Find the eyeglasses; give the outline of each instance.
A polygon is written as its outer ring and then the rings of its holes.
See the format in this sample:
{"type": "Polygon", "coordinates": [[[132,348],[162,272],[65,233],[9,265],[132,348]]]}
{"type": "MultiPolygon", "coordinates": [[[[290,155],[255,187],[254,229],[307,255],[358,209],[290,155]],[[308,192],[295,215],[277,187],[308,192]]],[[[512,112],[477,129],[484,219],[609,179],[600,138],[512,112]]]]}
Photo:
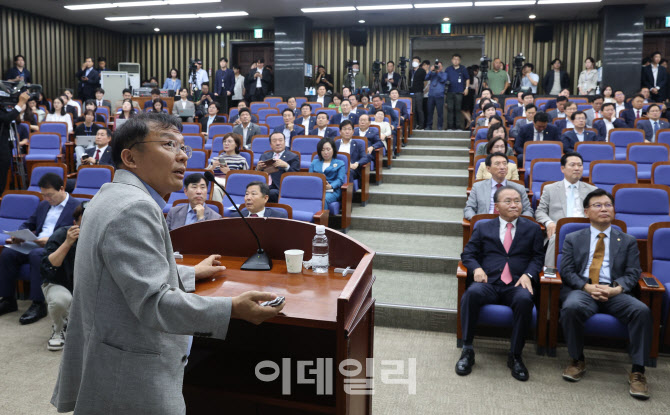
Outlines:
{"type": "Polygon", "coordinates": [[[600,209],[604,206],[605,208],[610,209],[613,207],[613,204],[609,203],[604,204],[598,203],[596,203],[589,206],[595,209],[600,209]]]}
{"type": "Polygon", "coordinates": [[[138,144],[155,142],[162,143],[163,147],[170,150],[175,154],[179,154],[180,151],[183,151],[186,155],[188,160],[191,158],[193,150],[190,146],[184,145],[179,145],[177,141],[171,140],[149,140],[145,141],[140,141],[132,144],[128,149],[131,149],[134,145],[138,144]]]}
{"type": "Polygon", "coordinates": [[[505,200],[497,203],[499,203],[504,204],[508,206],[513,205],[519,205],[522,203],[520,199],[519,201],[518,199],[516,200],[505,200]]]}

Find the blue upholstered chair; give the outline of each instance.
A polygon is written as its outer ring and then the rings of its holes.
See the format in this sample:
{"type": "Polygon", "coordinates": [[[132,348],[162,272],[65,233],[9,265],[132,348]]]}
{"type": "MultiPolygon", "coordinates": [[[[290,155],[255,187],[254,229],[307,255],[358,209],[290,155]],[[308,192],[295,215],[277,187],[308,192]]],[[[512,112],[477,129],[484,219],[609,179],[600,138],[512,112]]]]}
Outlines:
{"type": "Polygon", "coordinates": [[[318,115],[320,113],[325,113],[328,115],[328,119],[330,119],[335,115],[338,113],[336,109],[330,108],[323,108],[316,111],[316,115],[318,115]]]}
{"type": "MultiPolygon", "coordinates": [[[[33,213],[42,199],[40,193],[29,191],[5,191],[0,201],[0,232],[11,231],[16,231],[33,213]]],[[[9,238],[8,234],[0,233],[0,237],[4,240],[9,238]]]]}
{"type": "Polygon", "coordinates": [[[40,189],[38,185],[39,181],[44,174],[49,173],[53,173],[58,175],[62,178],[64,182],[66,181],[67,165],[60,163],[37,163],[33,168],[30,174],[30,182],[29,186],[27,190],[29,191],[40,192],[40,189]]]}
{"type": "Polygon", "coordinates": [[[655,162],[652,166],[652,171],[651,184],[661,184],[670,185],[670,161],[665,161],[663,162],[655,162]]]}
{"type": "Polygon", "coordinates": [[[532,161],[537,158],[543,158],[560,159],[563,153],[563,146],[561,142],[548,141],[546,142],[533,141],[524,143],[524,150],[523,154],[525,182],[526,186],[529,187],[530,171],[532,161]]]}
{"type": "Polygon", "coordinates": [[[187,134],[200,134],[201,132],[201,127],[202,127],[200,123],[191,123],[185,122],[183,123],[182,124],[183,128],[182,130],[182,134],[186,135],[187,134]]]}
{"type": "Polygon", "coordinates": [[[77,173],[77,177],[75,187],[72,193],[76,194],[95,195],[102,185],[110,182],[113,180],[114,172],[114,167],[103,165],[84,165],[79,167],[77,173]]]}
{"type": "Polygon", "coordinates": [[[637,183],[637,166],[634,162],[622,160],[598,160],[590,162],[590,182],[595,186],[611,193],[614,185],[622,183],[634,184],[637,183]]]}
{"type": "Polygon", "coordinates": [[[257,102],[251,102],[249,106],[250,110],[252,114],[258,114],[258,110],[265,108],[269,108],[269,104],[266,102],[255,101],[257,102]]]}
{"type": "Polygon", "coordinates": [[[633,128],[614,128],[608,132],[608,142],[614,143],[615,147],[615,160],[626,160],[627,145],[631,143],[644,143],[644,131],[633,128]]]}
{"type": "Polygon", "coordinates": [[[265,152],[271,150],[271,147],[269,139],[267,136],[257,136],[252,139],[251,145],[251,149],[254,155],[254,166],[258,163],[261,155],[265,152]]]}
{"type": "Polygon", "coordinates": [[[188,169],[204,169],[208,166],[207,154],[204,150],[193,150],[191,158],[187,160],[187,165],[188,169]]]}
{"type": "Polygon", "coordinates": [[[628,233],[634,236],[639,240],[643,240],[647,238],[649,228],[653,223],[670,221],[670,187],[663,185],[641,184],[618,184],[613,187],[612,193],[615,201],[615,217],[625,222],[628,228],[628,233]]]}
{"type": "Polygon", "coordinates": [[[655,142],[657,143],[661,143],[670,144],[670,129],[661,129],[663,130],[658,130],[656,133],[656,137],[655,142]]]}
{"type": "Polygon", "coordinates": [[[257,114],[260,123],[261,123],[265,122],[265,118],[269,115],[278,115],[279,113],[276,108],[260,108],[257,114]]]}
{"type": "Polygon", "coordinates": [[[661,306],[660,320],[663,331],[660,335],[663,344],[667,346],[670,345],[670,331],[667,326],[668,325],[670,309],[670,222],[660,222],[652,225],[649,229],[647,241],[648,266],[651,272],[665,289],[661,306]]]}
{"type": "Polygon", "coordinates": [[[265,120],[265,124],[267,124],[272,131],[275,128],[284,124],[283,116],[278,114],[279,115],[270,115],[266,116],[265,120]]]}
{"type": "Polygon", "coordinates": [[[184,140],[184,144],[190,146],[193,150],[200,149],[200,150],[204,149],[204,140],[202,136],[198,134],[183,134],[184,140]]]}
{"type": "Polygon", "coordinates": [[[283,102],[283,98],[281,97],[266,97],[265,99],[264,97],[264,102],[268,104],[271,108],[276,108],[279,103],[283,102]]]}
{"type": "Polygon", "coordinates": [[[213,138],[219,135],[223,135],[228,133],[232,133],[233,128],[233,124],[223,123],[215,123],[210,125],[207,136],[207,140],[205,144],[205,150],[211,150],[212,146],[213,138]]]}
{"type": "Polygon", "coordinates": [[[229,111],[229,116],[228,120],[231,120],[239,114],[239,110],[236,108],[231,108],[229,111]]]}
{"type": "Polygon", "coordinates": [[[63,122],[45,122],[40,123],[39,130],[40,133],[56,133],[60,135],[62,146],[67,140],[68,136],[68,132],[67,123],[63,122]]]}
{"type": "Polygon", "coordinates": [[[290,205],[293,210],[293,218],[297,220],[327,225],[328,221],[328,211],[324,209],[326,180],[324,175],[319,173],[289,172],[282,175],[281,180],[279,199],[279,203],[290,205]]]}
{"type": "Polygon", "coordinates": [[[590,166],[591,162],[599,160],[615,160],[615,146],[613,143],[592,141],[586,141],[584,142],[579,142],[575,144],[574,151],[579,153],[583,159],[583,177],[589,178],[590,174],[590,166]]]}
{"type": "Polygon", "coordinates": [[[25,156],[25,161],[57,161],[62,154],[61,143],[61,139],[58,134],[52,133],[36,133],[31,135],[29,143],[29,148],[28,152],[25,156]]]}
{"type": "Polygon", "coordinates": [[[317,150],[317,145],[321,139],[321,137],[311,136],[297,136],[293,138],[291,145],[291,150],[300,153],[300,169],[308,169],[311,164],[312,154],[317,150]]]}
{"type": "Polygon", "coordinates": [[[532,193],[532,205],[536,206],[540,199],[542,186],[543,183],[549,181],[559,181],[564,179],[564,175],[561,171],[560,159],[541,158],[537,158],[532,161],[529,182],[529,188],[532,193]]]}
{"type": "MultiPolygon", "coordinates": [[[[259,181],[269,183],[269,176],[267,173],[258,171],[249,171],[231,170],[226,175],[225,189],[230,195],[233,200],[238,206],[241,209],[240,205],[244,205],[244,199],[246,191],[246,187],[250,182],[259,181]]],[[[238,215],[227,197],[223,195],[222,203],[224,208],[224,212],[223,216],[228,217],[237,217],[238,215]]]]}
{"type": "Polygon", "coordinates": [[[652,164],[656,162],[670,161],[670,147],[668,144],[660,143],[632,143],[627,146],[627,160],[637,162],[637,169],[638,179],[650,181],[652,164]]]}

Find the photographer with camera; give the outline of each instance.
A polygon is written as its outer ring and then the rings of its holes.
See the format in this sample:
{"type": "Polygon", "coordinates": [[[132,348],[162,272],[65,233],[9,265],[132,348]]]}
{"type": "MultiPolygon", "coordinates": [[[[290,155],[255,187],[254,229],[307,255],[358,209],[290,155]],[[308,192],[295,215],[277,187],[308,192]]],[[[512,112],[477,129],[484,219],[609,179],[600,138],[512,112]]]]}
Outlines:
{"type": "Polygon", "coordinates": [[[458,54],[452,54],[452,66],[448,67],[445,71],[447,79],[447,109],[448,107],[447,121],[448,129],[454,130],[463,128],[463,116],[461,112],[462,109],[463,97],[467,95],[469,91],[470,78],[466,67],[460,65],[461,56],[458,54]]]}
{"type": "Polygon", "coordinates": [[[334,88],[333,78],[331,74],[326,74],[326,68],[322,65],[318,65],[317,70],[316,76],[314,82],[315,87],[324,86],[328,92],[333,92],[334,88]]]}
{"type": "Polygon", "coordinates": [[[400,75],[394,71],[395,67],[394,61],[389,60],[386,65],[387,72],[383,80],[382,85],[382,89],[384,93],[388,94],[393,88],[398,88],[400,80],[400,75]]]}
{"type": "Polygon", "coordinates": [[[537,93],[537,86],[539,82],[539,75],[534,73],[534,65],[531,63],[526,63],[522,69],[522,74],[523,76],[521,82],[521,89],[530,91],[533,95],[537,93]]]}
{"type": "Polygon", "coordinates": [[[409,81],[409,91],[412,95],[412,108],[417,117],[416,122],[416,129],[423,129],[424,125],[423,98],[423,92],[426,75],[426,71],[423,67],[421,59],[419,56],[414,56],[412,60],[412,69],[410,70],[409,81]]]}
{"type": "Polygon", "coordinates": [[[435,64],[430,67],[430,71],[427,74],[425,79],[430,81],[429,87],[427,107],[428,112],[427,117],[426,130],[431,130],[433,122],[433,111],[437,108],[437,130],[443,130],[444,112],[444,99],[445,87],[447,80],[447,74],[442,71],[442,63],[436,59],[435,64]]]}
{"type": "Polygon", "coordinates": [[[4,108],[0,110],[0,195],[4,191],[8,171],[11,161],[12,144],[9,143],[10,137],[10,128],[16,128],[12,124],[17,118],[21,112],[25,109],[27,101],[31,98],[31,94],[26,91],[20,94],[18,98],[18,101],[10,111],[6,111],[4,108]]]}
{"type": "Polygon", "coordinates": [[[197,91],[201,90],[203,82],[209,82],[209,78],[207,72],[203,68],[202,60],[197,58],[190,61],[189,70],[190,74],[189,79],[190,90],[192,95],[197,91]]]}
{"type": "Polygon", "coordinates": [[[364,73],[360,72],[360,66],[357,60],[351,60],[347,62],[347,74],[344,78],[342,84],[344,86],[350,87],[353,93],[360,93],[360,89],[365,86],[367,86],[367,77],[364,73]]]}

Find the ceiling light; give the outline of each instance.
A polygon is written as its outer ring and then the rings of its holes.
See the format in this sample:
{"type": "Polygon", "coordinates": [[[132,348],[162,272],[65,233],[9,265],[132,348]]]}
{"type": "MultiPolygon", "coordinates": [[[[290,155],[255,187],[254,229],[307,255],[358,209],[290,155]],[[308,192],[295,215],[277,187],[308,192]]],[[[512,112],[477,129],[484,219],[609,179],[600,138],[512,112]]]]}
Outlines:
{"type": "Polygon", "coordinates": [[[216,29],[220,29],[218,30],[222,29],[222,26],[218,25],[217,27],[216,25],[216,29]]]}
{"type": "Polygon", "coordinates": [[[574,3],[593,3],[600,2],[603,0],[538,0],[538,4],[548,5],[546,4],[555,4],[574,3]]]}
{"type": "Polygon", "coordinates": [[[72,5],[68,5],[63,7],[70,10],[87,10],[96,9],[111,8],[118,7],[111,3],[102,3],[100,4],[92,4],[72,5]]]}
{"type": "Polygon", "coordinates": [[[222,1],[220,0],[167,0],[167,3],[171,5],[188,4],[193,4],[212,3],[218,3],[222,1]]]}
{"type": "Polygon", "coordinates": [[[304,13],[309,13],[330,12],[339,12],[350,11],[354,11],[357,9],[353,6],[343,6],[341,7],[333,7],[311,8],[303,8],[300,10],[304,13]]]}
{"type": "Polygon", "coordinates": [[[194,18],[198,18],[198,15],[194,14],[175,14],[173,15],[155,15],[149,16],[153,19],[183,19],[194,18]]]}
{"type": "Polygon", "coordinates": [[[394,4],[390,5],[381,5],[361,6],[357,6],[356,9],[360,11],[372,10],[376,10],[399,9],[409,9],[413,8],[412,4],[394,4]]]}
{"type": "Polygon", "coordinates": [[[509,1],[479,1],[475,2],[475,6],[504,6],[502,7],[510,6],[535,5],[536,1],[534,0],[513,0],[509,1]]]}
{"type": "Polygon", "coordinates": [[[471,2],[454,2],[452,3],[426,3],[414,4],[415,9],[416,8],[441,8],[462,7],[469,7],[473,5],[473,3],[471,2]]]}
{"type": "Polygon", "coordinates": [[[142,1],[125,2],[109,3],[90,4],[72,5],[67,5],[63,7],[70,10],[89,10],[93,9],[116,8],[151,6],[176,5],[183,4],[220,3],[222,0],[146,0],[142,1]]]}
{"type": "Polygon", "coordinates": [[[155,28],[154,29],[155,32],[160,32],[160,28],[157,27],[155,28]]]}
{"type": "Polygon", "coordinates": [[[152,6],[158,6],[167,4],[164,1],[160,0],[151,0],[149,1],[126,2],[114,3],[114,6],[119,7],[131,7],[152,6]]]}
{"type": "Polygon", "coordinates": [[[358,22],[361,24],[365,23],[365,20],[359,20],[358,22]]]}
{"type": "Polygon", "coordinates": [[[222,17],[243,16],[247,16],[248,14],[247,12],[243,11],[236,11],[234,12],[228,12],[206,13],[201,13],[197,14],[198,17],[203,18],[222,17]]]}
{"type": "Polygon", "coordinates": [[[529,19],[535,19],[536,17],[536,15],[532,14],[530,16],[529,14],[529,19]]]}
{"type": "Polygon", "coordinates": [[[446,22],[450,21],[450,18],[449,17],[445,17],[444,16],[443,21],[446,22]]]}
{"type": "Polygon", "coordinates": [[[149,20],[153,17],[149,16],[125,16],[123,17],[105,17],[105,20],[112,21],[121,21],[140,20],[149,20]]]}

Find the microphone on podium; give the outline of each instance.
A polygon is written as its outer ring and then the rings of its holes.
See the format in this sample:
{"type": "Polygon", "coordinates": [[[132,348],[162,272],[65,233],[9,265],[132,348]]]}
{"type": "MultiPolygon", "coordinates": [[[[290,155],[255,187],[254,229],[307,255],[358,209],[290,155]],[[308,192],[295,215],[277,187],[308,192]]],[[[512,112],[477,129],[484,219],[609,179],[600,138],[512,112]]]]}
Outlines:
{"type": "Polygon", "coordinates": [[[270,270],[272,267],[272,262],[268,255],[262,248],[258,237],[245,218],[231,197],[227,192],[224,187],[219,184],[211,171],[205,171],[204,175],[207,181],[208,181],[219,187],[229,199],[233,206],[256,239],[258,249],[256,253],[247,259],[241,267],[241,270],[270,270]]]}

